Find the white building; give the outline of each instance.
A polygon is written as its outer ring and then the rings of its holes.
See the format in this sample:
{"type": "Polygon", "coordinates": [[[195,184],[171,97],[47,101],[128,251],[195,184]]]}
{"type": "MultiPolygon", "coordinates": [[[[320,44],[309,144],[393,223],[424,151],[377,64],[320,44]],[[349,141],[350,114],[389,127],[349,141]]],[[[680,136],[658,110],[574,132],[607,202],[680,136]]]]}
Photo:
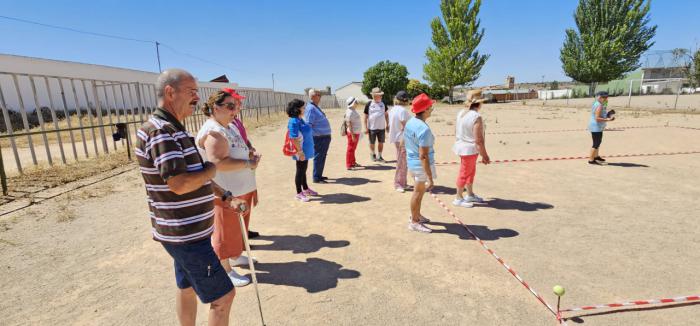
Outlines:
{"type": "Polygon", "coordinates": [[[363,83],[361,82],[350,82],[350,83],[340,87],[336,89],[335,95],[339,103],[344,104],[346,99],[352,96],[356,98],[360,102],[368,103],[370,100],[366,95],[362,93],[362,89],[363,83]]]}
{"type": "MultiPolygon", "coordinates": [[[[62,81],[65,87],[69,87],[68,80],[71,78],[122,83],[131,83],[154,84],[159,74],[155,72],[149,72],[108,66],[38,58],[12,55],[0,54],[0,90],[2,90],[7,107],[11,110],[18,111],[19,101],[17,94],[17,87],[21,92],[26,110],[30,112],[34,110],[36,106],[33,94],[37,95],[36,101],[40,107],[49,106],[49,98],[45,79],[34,77],[36,92],[32,92],[32,86],[26,74],[31,75],[48,76],[51,89],[51,98],[58,103],[61,96],[58,80],[62,81]],[[12,74],[19,74],[16,86],[13,81],[12,74]]],[[[237,83],[217,83],[198,81],[200,87],[220,88],[224,87],[239,88],[237,83]]],[[[85,96],[92,97],[91,92],[85,96]]]]}

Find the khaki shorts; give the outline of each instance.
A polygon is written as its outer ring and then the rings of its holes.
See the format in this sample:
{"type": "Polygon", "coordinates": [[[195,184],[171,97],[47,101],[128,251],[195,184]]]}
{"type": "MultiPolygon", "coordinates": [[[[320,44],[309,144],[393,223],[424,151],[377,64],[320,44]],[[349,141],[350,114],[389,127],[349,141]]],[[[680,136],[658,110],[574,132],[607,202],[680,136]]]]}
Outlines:
{"type": "MultiPolygon", "coordinates": [[[[421,170],[409,170],[410,174],[414,178],[415,182],[427,182],[428,178],[427,175],[423,169],[419,169],[421,170]]],[[[432,174],[433,179],[437,179],[437,177],[436,170],[434,165],[430,166],[432,174]]]]}

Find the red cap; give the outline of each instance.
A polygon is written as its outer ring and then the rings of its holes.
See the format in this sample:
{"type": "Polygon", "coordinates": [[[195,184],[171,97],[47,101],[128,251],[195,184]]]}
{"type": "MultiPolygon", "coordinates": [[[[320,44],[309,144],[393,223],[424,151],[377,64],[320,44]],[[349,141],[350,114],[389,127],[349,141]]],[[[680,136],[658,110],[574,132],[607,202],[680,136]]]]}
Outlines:
{"type": "Polygon", "coordinates": [[[231,96],[235,99],[242,100],[246,98],[246,97],[239,94],[233,89],[231,88],[223,88],[222,91],[229,94],[231,96]]]}
{"type": "Polygon", "coordinates": [[[421,93],[421,94],[415,97],[412,102],[412,112],[415,113],[419,113],[424,111],[431,107],[435,102],[435,101],[429,98],[429,96],[424,93],[421,93]]]}

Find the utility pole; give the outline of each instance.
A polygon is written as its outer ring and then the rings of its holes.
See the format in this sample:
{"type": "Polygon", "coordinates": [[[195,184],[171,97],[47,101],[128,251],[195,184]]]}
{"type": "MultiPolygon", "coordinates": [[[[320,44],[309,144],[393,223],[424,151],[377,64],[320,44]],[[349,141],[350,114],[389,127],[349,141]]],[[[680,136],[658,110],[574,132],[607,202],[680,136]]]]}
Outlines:
{"type": "Polygon", "coordinates": [[[272,90],[274,93],[275,89],[275,84],[274,73],[272,73],[272,90]]]}
{"type": "Polygon", "coordinates": [[[159,72],[160,74],[162,71],[160,57],[159,51],[159,47],[160,43],[156,41],[155,43],[156,47],[157,57],[159,72]]]}

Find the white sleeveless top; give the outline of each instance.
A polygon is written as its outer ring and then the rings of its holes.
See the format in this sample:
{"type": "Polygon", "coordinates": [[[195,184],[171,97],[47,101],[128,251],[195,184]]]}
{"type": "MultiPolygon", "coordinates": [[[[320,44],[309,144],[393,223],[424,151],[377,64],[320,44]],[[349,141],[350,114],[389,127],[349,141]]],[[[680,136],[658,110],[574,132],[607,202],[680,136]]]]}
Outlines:
{"type": "Polygon", "coordinates": [[[463,109],[457,114],[456,129],[456,141],[452,149],[456,155],[462,156],[478,154],[475,142],[474,127],[475,122],[481,116],[476,110],[467,110],[463,109]]]}
{"type": "MultiPolygon", "coordinates": [[[[196,137],[195,141],[204,160],[207,161],[206,153],[204,148],[199,146],[201,139],[211,131],[218,132],[226,138],[229,145],[229,156],[234,159],[249,160],[249,149],[236,127],[231,125],[223,126],[213,119],[207,119],[207,121],[203,124],[196,137]]],[[[255,170],[246,168],[236,171],[217,171],[213,180],[220,186],[226,190],[229,190],[235,196],[241,196],[256,190],[256,185],[255,170]]]]}

